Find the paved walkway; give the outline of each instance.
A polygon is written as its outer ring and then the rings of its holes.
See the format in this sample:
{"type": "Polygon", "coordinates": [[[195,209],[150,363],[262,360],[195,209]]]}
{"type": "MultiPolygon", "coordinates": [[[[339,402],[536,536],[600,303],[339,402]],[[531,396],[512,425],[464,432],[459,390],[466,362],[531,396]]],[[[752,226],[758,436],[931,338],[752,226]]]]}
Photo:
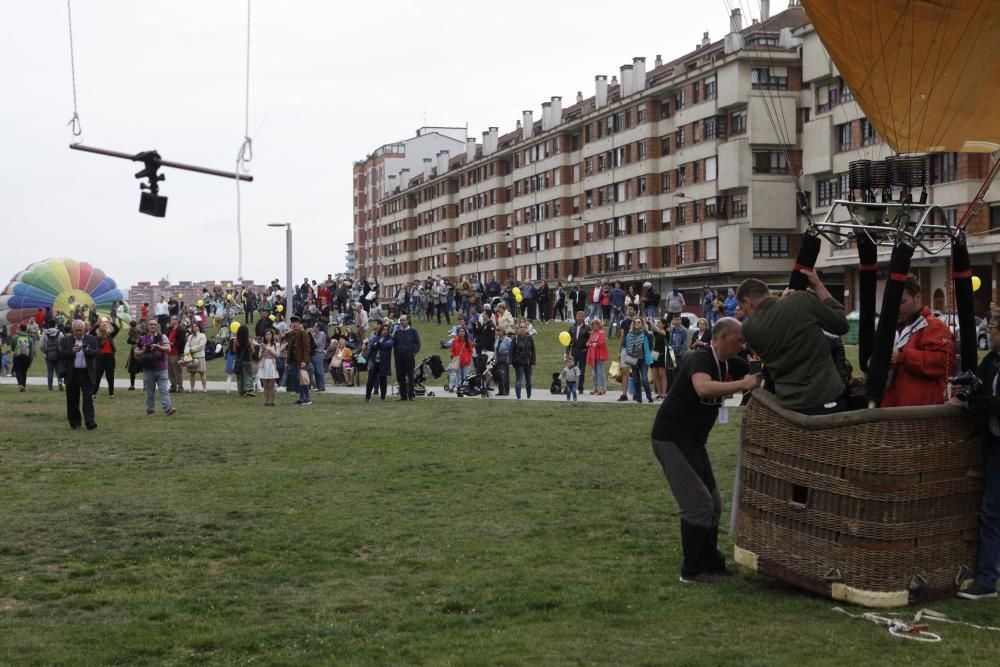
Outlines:
{"type": "MultiPolygon", "coordinates": [[[[325,392],[311,392],[311,398],[315,401],[318,397],[343,395],[364,397],[365,387],[335,387],[329,384],[325,392]]],[[[619,391],[610,389],[605,396],[593,396],[588,393],[579,397],[579,402],[596,403],[617,403],[620,395],[619,391]]],[[[553,395],[546,389],[534,388],[531,401],[567,402],[563,394],[553,395]]],[[[427,388],[435,393],[433,399],[442,398],[456,398],[456,394],[442,390],[443,380],[438,380],[427,388]]],[[[44,388],[48,385],[45,377],[27,377],[28,391],[35,391],[35,387],[44,388]]],[[[214,392],[227,390],[227,383],[223,381],[208,381],[208,390],[214,392]]],[[[15,377],[1,376],[0,386],[16,386],[15,377]]],[[[127,391],[127,379],[116,378],[116,391],[127,391]]],[[[725,405],[732,407],[739,407],[740,398],[727,399],[725,405]]],[[[512,394],[506,397],[494,396],[494,400],[517,400],[512,394]]],[[[229,389],[235,394],[235,383],[231,383],[229,389]]],[[[632,400],[620,403],[632,405],[637,404],[632,400]]],[[[137,391],[141,391],[141,382],[137,380],[137,391]]],[[[196,383],[196,391],[200,391],[200,383],[196,383]]],[[[102,387],[102,391],[106,394],[106,387],[102,387]]],[[[390,385],[390,392],[395,389],[390,385]]],[[[185,382],[185,387],[190,386],[185,382]]]]}

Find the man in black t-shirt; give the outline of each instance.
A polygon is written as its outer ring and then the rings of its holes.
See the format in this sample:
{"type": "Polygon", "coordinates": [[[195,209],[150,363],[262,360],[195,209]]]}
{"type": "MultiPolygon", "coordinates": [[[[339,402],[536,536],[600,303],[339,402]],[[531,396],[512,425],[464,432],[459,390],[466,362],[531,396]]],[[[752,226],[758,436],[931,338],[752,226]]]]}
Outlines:
{"type": "Polygon", "coordinates": [[[687,354],[654,421],[651,435],[653,450],[662,467],[680,511],[683,560],[680,581],[687,583],[711,583],[716,576],[727,574],[724,558],[717,548],[721,501],[706,448],[707,438],[726,396],[759,387],[761,378],[760,374],[749,375],[747,363],[737,356],[745,343],[739,321],[727,317],[719,319],[714,328],[711,346],[687,354]]]}

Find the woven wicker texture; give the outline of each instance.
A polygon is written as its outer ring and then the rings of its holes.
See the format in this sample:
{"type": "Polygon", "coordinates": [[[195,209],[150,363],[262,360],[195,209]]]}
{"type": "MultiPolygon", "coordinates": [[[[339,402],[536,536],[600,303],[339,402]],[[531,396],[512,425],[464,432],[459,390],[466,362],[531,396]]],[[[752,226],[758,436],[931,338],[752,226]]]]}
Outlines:
{"type": "Polygon", "coordinates": [[[860,411],[827,417],[806,417],[781,409],[769,393],[757,391],[744,414],[736,545],[775,565],[780,577],[795,585],[826,591],[833,579],[863,591],[885,592],[926,589],[953,590],[956,576],[975,564],[978,518],[983,485],[984,451],[970,416],[950,406],[860,411]]]}

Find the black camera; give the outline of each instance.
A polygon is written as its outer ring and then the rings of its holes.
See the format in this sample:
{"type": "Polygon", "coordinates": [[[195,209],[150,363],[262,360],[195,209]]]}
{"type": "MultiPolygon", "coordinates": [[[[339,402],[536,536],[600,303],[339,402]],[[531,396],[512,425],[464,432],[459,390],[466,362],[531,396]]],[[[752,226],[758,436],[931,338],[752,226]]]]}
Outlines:
{"type": "Polygon", "coordinates": [[[957,388],[955,395],[959,400],[965,402],[982,387],[982,382],[976,373],[972,371],[965,371],[949,379],[951,385],[957,388]]]}
{"type": "Polygon", "coordinates": [[[762,362],[757,359],[751,359],[748,363],[749,370],[748,371],[749,374],[757,374],[762,372],[762,362]]]}

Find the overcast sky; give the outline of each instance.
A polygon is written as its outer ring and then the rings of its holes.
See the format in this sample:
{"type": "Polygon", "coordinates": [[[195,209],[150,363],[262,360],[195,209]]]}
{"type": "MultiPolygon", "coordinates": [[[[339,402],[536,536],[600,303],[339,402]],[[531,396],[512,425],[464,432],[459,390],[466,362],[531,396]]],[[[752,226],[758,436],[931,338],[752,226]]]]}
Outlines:
{"type": "MultiPolygon", "coordinates": [[[[253,183],[242,186],[243,277],[262,282],[285,274],[284,231],[266,228],[266,222],[293,222],[295,280],[343,270],[346,243],[352,238],[351,164],[382,144],[411,136],[420,125],[465,125],[477,139],[491,124],[510,132],[523,109],[533,109],[538,119],[542,102],[561,94],[565,108],[574,102],[577,90],[592,96],[594,74],[612,75],[635,56],[645,56],[650,70],[656,53],[669,60],[691,50],[707,29],[714,42],[727,31],[729,11],[724,0],[697,2],[634,0],[626,4],[582,0],[574,3],[513,0],[502,3],[444,1],[343,3],[322,1],[254,0],[252,9],[250,129],[254,142],[253,183]]],[[[160,193],[170,198],[165,220],[139,214],[138,163],[68,150],[72,99],[66,2],[55,0],[0,3],[0,286],[28,264],[49,257],[69,256],[94,263],[126,288],[138,280],[231,280],[237,278],[236,189],[232,180],[168,169],[160,193]]],[[[86,144],[129,153],[156,148],[164,159],[232,170],[244,133],[245,0],[177,0],[155,3],[126,0],[76,0],[72,3],[79,110],[86,144]]],[[[743,15],[759,16],[759,0],[743,4],[743,15]]],[[[777,0],[771,12],[781,11],[787,3],[777,0]]]]}

